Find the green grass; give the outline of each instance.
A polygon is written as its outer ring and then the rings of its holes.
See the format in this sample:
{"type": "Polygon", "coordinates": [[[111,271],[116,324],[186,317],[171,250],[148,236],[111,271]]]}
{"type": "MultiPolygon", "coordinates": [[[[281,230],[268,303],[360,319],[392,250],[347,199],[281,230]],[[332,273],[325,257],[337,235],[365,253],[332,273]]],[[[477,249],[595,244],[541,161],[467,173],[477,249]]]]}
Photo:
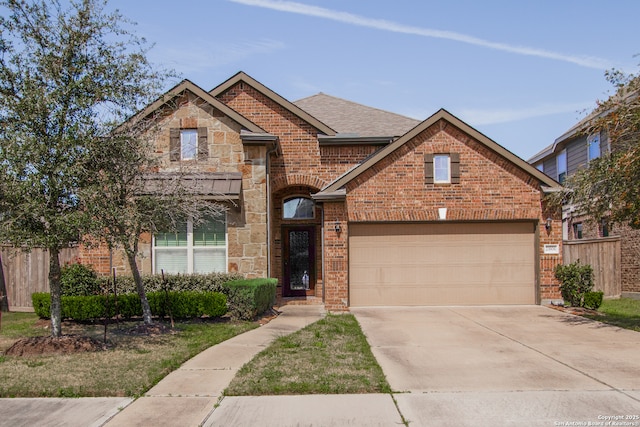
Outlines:
{"type": "MultiPolygon", "coordinates": [[[[139,396],[188,359],[207,348],[257,326],[254,322],[213,321],[176,322],[176,333],[152,336],[127,335],[124,331],[140,323],[136,322],[122,322],[119,327],[111,325],[108,330],[109,349],[105,351],[67,355],[49,355],[22,357],[0,355],[0,397],[67,397],[96,396],[139,396]]],[[[16,341],[24,337],[49,335],[49,322],[40,320],[32,313],[3,313],[0,335],[0,349],[2,353],[16,341]]],[[[104,328],[102,324],[87,324],[63,322],[63,333],[89,336],[102,341],[104,328]]]]}
{"type": "Polygon", "coordinates": [[[13,313],[2,313],[0,335],[1,338],[12,339],[42,335],[41,328],[34,327],[39,320],[38,317],[33,313],[11,312],[13,313]]]}
{"type": "Polygon", "coordinates": [[[374,357],[355,317],[349,314],[329,315],[325,318],[295,333],[279,338],[269,347],[260,353],[251,361],[241,368],[229,387],[225,391],[225,395],[267,395],[312,394],[387,393],[391,391],[382,371],[374,357]]]}
{"type": "Polygon", "coordinates": [[[638,300],[627,298],[619,298],[621,299],[604,300],[601,306],[598,310],[601,314],[599,315],[584,315],[586,317],[627,329],[629,329],[640,332],[640,300],[638,300]]]}

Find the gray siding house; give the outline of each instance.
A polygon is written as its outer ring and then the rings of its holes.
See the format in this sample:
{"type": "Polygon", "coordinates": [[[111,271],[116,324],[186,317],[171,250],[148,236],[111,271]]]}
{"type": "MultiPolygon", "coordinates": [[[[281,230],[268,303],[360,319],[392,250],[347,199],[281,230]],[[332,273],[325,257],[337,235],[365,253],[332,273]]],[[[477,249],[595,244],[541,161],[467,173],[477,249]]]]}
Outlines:
{"type": "MultiPolygon", "coordinates": [[[[620,269],[620,281],[619,288],[623,296],[640,297],[640,230],[636,230],[624,225],[610,226],[605,219],[590,221],[572,205],[564,205],[562,214],[563,228],[563,239],[566,244],[578,243],[578,241],[589,242],[619,239],[620,243],[620,265],[615,267],[620,269]]],[[[529,159],[528,162],[547,175],[561,183],[567,178],[583,168],[588,167],[590,161],[610,152],[612,148],[606,132],[587,134],[586,130],[590,122],[594,117],[590,115],[578,123],[558,138],[550,145],[529,159]]]]}

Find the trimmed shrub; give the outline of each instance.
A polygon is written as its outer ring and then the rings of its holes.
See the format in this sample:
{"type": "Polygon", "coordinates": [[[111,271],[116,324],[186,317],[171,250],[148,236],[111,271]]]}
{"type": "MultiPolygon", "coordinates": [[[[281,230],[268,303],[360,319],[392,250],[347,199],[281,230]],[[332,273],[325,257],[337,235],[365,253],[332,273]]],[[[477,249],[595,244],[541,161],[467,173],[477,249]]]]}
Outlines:
{"type": "MultiPolygon", "coordinates": [[[[223,285],[228,282],[242,279],[244,277],[237,273],[210,273],[206,274],[196,274],[186,275],[174,274],[166,274],[164,283],[161,275],[146,275],[142,276],[143,285],[146,292],[175,291],[181,291],[222,292],[223,285]]],[[[117,276],[116,281],[118,294],[133,293],[138,293],[132,276],[117,276]]],[[[100,277],[98,281],[101,288],[113,293],[112,277],[100,277]]]]}
{"type": "Polygon", "coordinates": [[[32,293],[32,304],[35,312],[38,317],[42,319],[50,319],[50,309],[51,299],[49,293],[32,293]]]}
{"type": "Polygon", "coordinates": [[[223,291],[227,296],[229,305],[229,313],[231,318],[235,320],[250,320],[263,313],[272,307],[275,302],[277,279],[267,278],[258,278],[233,281],[225,284],[223,291]]]}
{"type": "Polygon", "coordinates": [[[555,277],[561,282],[560,289],[564,301],[572,306],[579,307],[583,306],[585,293],[591,291],[593,287],[593,270],[589,264],[582,265],[578,259],[576,262],[566,265],[557,265],[555,269],[555,277]]]}
{"type": "Polygon", "coordinates": [[[584,295],[584,307],[591,309],[596,310],[600,307],[603,301],[603,297],[604,293],[600,291],[590,292],[586,292],[584,295]]]}
{"type": "Polygon", "coordinates": [[[95,295],[100,293],[100,287],[97,274],[92,267],[85,265],[76,263],[67,265],[61,268],[61,276],[60,278],[62,295],[72,296],[95,295]]]}
{"type": "MultiPolygon", "coordinates": [[[[167,316],[169,308],[175,318],[182,318],[199,317],[206,315],[213,317],[223,316],[227,311],[227,300],[224,294],[217,292],[171,292],[167,293],[161,292],[151,292],[147,294],[153,316],[167,316]]],[[[116,313],[116,305],[112,294],[108,298],[104,295],[91,295],[87,296],[62,296],[61,301],[62,317],[79,321],[83,321],[105,317],[107,303],[109,309],[108,316],[113,317],[116,313]]],[[[143,316],[140,300],[138,294],[120,294],[117,299],[118,313],[126,319],[143,316]]],[[[32,298],[35,312],[41,318],[50,318],[50,293],[33,293],[32,298]]]]}

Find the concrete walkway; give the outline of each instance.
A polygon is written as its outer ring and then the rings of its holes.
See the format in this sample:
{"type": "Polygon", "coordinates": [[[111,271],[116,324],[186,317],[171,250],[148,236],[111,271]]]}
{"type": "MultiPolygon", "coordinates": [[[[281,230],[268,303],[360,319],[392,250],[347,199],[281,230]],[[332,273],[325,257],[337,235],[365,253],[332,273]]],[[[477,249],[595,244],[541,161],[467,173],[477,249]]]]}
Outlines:
{"type": "Polygon", "coordinates": [[[322,306],[301,306],[290,305],[281,308],[282,314],[265,325],[227,340],[204,351],[188,361],[162,380],[142,397],[137,399],[105,424],[109,427],[160,426],[201,426],[207,421],[220,399],[224,390],[229,384],[239,369],[278,337],[290,334],[318,320],[325,315],[322,306]]]}

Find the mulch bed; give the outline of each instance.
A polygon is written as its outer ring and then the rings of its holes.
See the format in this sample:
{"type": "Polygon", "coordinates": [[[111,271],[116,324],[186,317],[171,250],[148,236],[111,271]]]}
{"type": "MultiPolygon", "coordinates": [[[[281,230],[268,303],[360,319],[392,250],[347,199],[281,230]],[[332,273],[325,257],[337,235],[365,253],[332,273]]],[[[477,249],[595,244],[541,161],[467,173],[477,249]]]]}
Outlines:
{"type": "Polygon", "coordinates": [[[598,311],[582,307],[567,307],[560,305],[551,304],[549,307],[560,311],[579,316],[589,315],[598,316],[603,316],[604,314],[598,311]]]}
{"type": "Polygon", "coordinates": [[[85,352],[93,352],[106,350],[107,346],[103,343],[92,338],[76,335],[64,335],[60,337],[43,336],[20,339],[5,351],[5,355],[18,356],[26,356],[48,354],[69,354],[85,352]]]}
{"type": "MultiPolygon", "coordinates": [[[[108,346],[103,342],[86,336],[76,335],[63,335],[59,337],[44,336],[25,338],[18,340],[3,354],[13,356],[26,356],[48,354],[67,354],[102,351],[107,350],[108,346]]],[[[156,321],[153,325],[149,325],[142,323],[127,329],[121,330],[116,329],[111,331],[116,333],[133,336],[154,336],[177,333],[176,331],[165,324],[156,321]]],[[[280,314],[275,308],[266,312],[256,320],[262,326],[278,316],[280,314]]],[[[48,328],[49,320],[39,320],[38,324],[43,326],[44,329],[48,328]]]]}

